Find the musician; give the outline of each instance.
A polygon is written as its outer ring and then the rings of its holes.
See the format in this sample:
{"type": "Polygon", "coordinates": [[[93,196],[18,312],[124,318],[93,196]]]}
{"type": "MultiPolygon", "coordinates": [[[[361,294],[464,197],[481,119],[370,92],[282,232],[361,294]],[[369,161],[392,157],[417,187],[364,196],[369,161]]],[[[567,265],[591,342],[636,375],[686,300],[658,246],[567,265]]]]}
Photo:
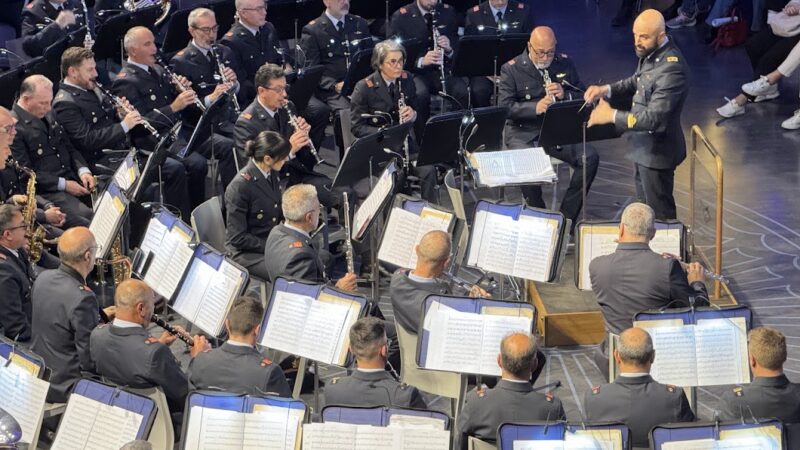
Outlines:
{"type": "Polygon", "coordinates": [[[633,29],[636,53],[639,58],[639,64],[635,74],[630,77],[605,86],[589,86],[584,95],[585,101],[599,101],[588,121],[589,126],[613,123],[619,132],[626,132],[632,148],[627,157],[635,163],[635,181],[638,197],[654,209],[658,220],[676,219],[677,215],[673,192],[675,168],[686,158],[686,147],[680,118],[682,109],[688,94],[688,67],[679,49],[666,35],[664,17],[656,10],[650,9],[641,13],[634,22],[633,29]],[[604,98],[633,94],[633,105],[631,111],[619,111],[612,108],[604,98]]]}
{"type": "MultiPolygon", "coordinates": [[[[526,51],[502,66],[499,87],[499,105],[509,107],[509,113],[505,128],[506,144],[508,148],[528,148],[536,146],[548,107],[557,101],[580,97],[579,89],[583,87],[573,62],[564,54],[556,54],[556,38],[552,28],[541,26],[533,29],[526,51]],[[545,73],[551,82],[545,85],[545,73]]],[[[568,164],[574,169],[569,186],[560,207],[562,213],[576,224],[583,203],[583,147],[576,145],[544,148],[547,154],[568,164]]],[[[600,158],[592,146],[586,145],[586,190],[588,191],[596,175],[600,158]]],[[[529,205],[540,208],[546,208],[540,185],[529,185],[522,188],[523,195],[529,205]]]]}
{"type": "MultiPolygon", "coordinates": [[[[137,111],[144,112],[144,117],[161,133],[166,133],[181,117],[182,112],[188,108],[195,108],[194,103],[197,99],[196,93],[189,87],[178,94],[167,77],[162,67],[154,62],[157,51],[152,32],[144,27],[132,27],[125,35],[123,42],[128,58],[113,84],[111,90],[117,96],[124,97],[137,111]]],[[[207,170],[207,158],[214,154],[222,166],[231,151],[231,141],[215,134],[179,161],[184,165],[189,193],[178,204],[183,217],[189,217],[190,211],[205,199],[203,187],[207,170]]],[[[154,137],[146,135],[134,136],[134,144],[141,148],[151,150],[157,145],[154,137]]],[[[174,153],[186,146],[186,137],[180,137],[171,147],[170,152],[174,153]]],[[[185,78],[179,77],[184,86],[189,85],[185,78]]]]}
{"type": "MultiPolygon", "coordinates": [[[[438,230],[426,232],[415,249],[417,259],[416,266],[412,271],[398,270],[392,276],[390,284],[390,294],[394,315],[395,322],[408,332],[412,334],[417,334],[422,305],[425,298],[432,294],[450,294],[451,290],[448,282],[441,277],[445,270],[450,265],[451,247],[451,238],[449,234],[438,230]]],[[[470,297],[491,297],[491,295],[476,284],[469,292],[470,297]]]]}
{"type": "Polygon", "coordinates": [[[0,207],[0,254],[4,256],[0,261],[0,292],[3,292],[3,297],[0,301],[0,327],[7,338],[20,342],[28,342],[31,338],[31,320],[32,314],[31,289],[35,276],[35,272],[30,262],[25,248],[28,242],[26,235],[26,228],[21,207],[13,205],[3,204],[0,207]]]}
{"type": "MultiPolygon", "coordinates": [[[[785,424],[793,424],[800,423],[800,385],[790,382],[784,373],[783,366],[787,358],[786,338],[780,331],[769,327],[757,327],[748,332],[748,360],[753,379],[749,384],[737,386],[727,390],[722,394],[719,404],[719,420],[733,421],[777,418],[785,424]]],[[[789,447],[795,448],[790,441],[789,447]]],[[[788,436],[793,437],[791,431],[788,436]]]]}
{"type": "Polygon", "coordinates": [[[386,327],[383,320],[373,317],[366,317],[357,320],[351,327],[349,331],[350,351],[355,355],[357,367],[350,376],[334,379],[324,389],[326,405],[337,405],[363,407],[376,407],[376,406],[425,409],[427,406],[417,388],[397,381],[385,368],[389,352],[386,327]]]}
{"type": "Polygon", "coordinates": [[[85,31],[77,31],[82,27],[86,26],[86,14],[79,0],[33,0],[23,8],[21,32],[23,37],[22,46],[26,53],[33,57],[42,55],[48,47],[65,38],[69,37],[69,46],[84,46],[85,31]]]}
{"type": "Polygon", "coordinates": [[[404,42],[413,42],[408,46],[409,54],[404,68],[415,75],[414,81],[419,102],[419,120],[416,127],[417,137],[421,138],[425,123],[430,115],[430,98],[443,90],[441,65],[445,63],[445,92],[455,98],[459,105],[455,105],[453,109],[463,109],[468,107],[469,101],[466,84],[463,79],[451,76],[449,66],[457,39],[458,24],[455,12],[449,4],[441,3],[437,0],[416,0],[400,8],[392,15],[387,32],[387,36],[399,37],[404,42]],[[434,50],[433,34],[434,20],[439,33],[437,44],[443,52],[434,50]]]}
{"type": "Polygon", "coordinates": [[[37,194],[60,208],[67,215],[63,227],[70,228],[76,226],[88,226],[93,213],[85,203],[89,201],[89,192],[95,188],[95,180],[83,156],[72,146],[64,129],[51,112],[51,104],[53,97],[52,82],[41,75],[31,75],[22,82],[18,101],[13,107],[12,114],[18,122],[16,128],[17,134],[11,146],[13,158],[21,165],[32,169],[36,174],[37,194]]]}
{"type": "MultiPolygon", "coordinates": [[[[617,247],[614,253],[594,258],[589,265],[590,280],[604,319],[606,332],[617,334],[632,326],[632,318],[636,313],[650,309],[688,306],[691,299],[698,304],[707,303],[708,297],[703,266],[696,262],[689,264],[685,272],[679,260],[672,258],[667,258],[652,251],[648,244],[655,234],[655,222],[653,209],[643,203],[631,203],[623,211],[620,221],[617,247]]],[[[603,372],[607,371],[608,365],[604,342],[596,355],[598,365],[603,372]]]]}
{"type": "MultiPolygon", "coordinates": [[[[151,337],[146,327],[150,324],[154,308],[155,294],[142,280],[128,279],[117,285],[114,297],[116,309],[116,317],[112,323],[101,326],[92,331],[89,344],[92,360],[96,366],[97,373],[113,383],[134,388],[160,387],[164,391],[171,414],[183,412],[185,399],[188,392],[188,379],[169,347],[178,337],[165,330],[158,338],[151,337]]],[[[210,350],[210,345],[203,336],[195,335],[190,350],[191,358],[196,357],[199,353],[210,350]]],[[[186,333],[181,327],[176,326],[178,332],[186,333]]]]}
{"type": "Polygon", "coordinates": [[[258,351],[256,344],[261,328],[261,321],[264,315],[264,309],[258,300],[250,297],[239,297],[232,305],[225,322],[225,327],[229,336],[228,340],[221,346],[208,352],[201,353],[191,360],[188,369],[190,384],[197,389],[219,389],[229,392],[254,395],[275,395],[287,398],[291,397],[291,390],[279,365],[273,363],[258,351]]]}
{"type": "MultiPolygon", "coordinates": [[[[283,178],[289,177],[284,183],[291,185],[302,183],[315,185],[321,203],[327,208],[340,207],[342,191],[348,191],[350,199],[355,197],[348,188],[330,188],[332,180],[326,176],[314,171],[315,159],[310,150],[311,141],[308,137],[312,127],[300,116],[296,116],[299,129],[295,129],[289,119],[289,110],[296,114],[293,103],[288,100],[286,76],[282,67],[272,64],[266,64],[258,70],[255,80],[257,91],[256,99],[243,111],[236,122],[234,133],[234,143],[238,156],[243,154],[247,141],[253,139],[262,131],[276,131],[291,144],[291,155],[288,163],[284,165],[281,174],[283,178]]],[[[240,158],[240,166],[244,165],[245,158],[240,158]]]]}
{"type": "MultiPolygon", "coordinates": [[[[351,101],[351,114],[352,134],[356,137],[363,137],[377,132],[384,126],[417,121],[416,109],[418,104],[414,83],[414,77],[403,69],[406,53],[402,45],[393,40],[386,40],[376,45],[373,52],[371,64],[375,72],[355,85],[351,101]],[[392,119],[391,124],[382,115],[373,115],[376,111],[390,114],[392,119]],[[401,94],[405,105],[400,108],[401,94]]],[[[425,166],[417,167],[410,163],[410,172],[420,178],[422,198],[432,202],[437,202],[435,190],[437,179],[435,166],[425,166]]],[[[418,150],[414,142],[409,148],[409,156],[418,150]]]]}
{"type": "Polygon", "coordinates": [[[666,423],[690,422],[695,420],[695,416],[690,407],[683,389],[675,386],[658,383],[650,376],[650,370],[655,357],[652,340],[648,332],[640,328],[629,328],[620,334],[619,345],[613,354],[621,373],[613,383],[594,387],[585,393],[584,402],[587,422],[621,422],[627,425],[632,434],[632,443],[634,447],[648,447],[649,443],[648,434],[654,426],[666,423]]]}
{"type": "MultiPolygon", "coordinates": [[[[297,278],[317,283],[323,283],[328,280],[327,269],[331,261],[331,255],[325,250],[320,250],[317,243],[311,238],[310,233],[316,229],[319,222],[320,206],[315,187],[307,184],[298,184],[287,189],[283,194],[281,205],[285,222],[272,228],[266,243],[265,253],[266,267],[272,281],[276,280],[279,276],[297,278]]],[[[355,291],[357,287],[355,273],[348,273],[334,284],[337,288],[347,291],[355,291]]]]}
{"type": "Polygon", "coordinates": [[[291,153],[291,145],[276,132],[270,131],[262,131],[246,144],[245,150],[248,158],[248,163],[228,187],[225,194],[226,225],[226,247],[234,260],[248,270],[250,274],[262,280],[270,280],[265,263],[265,246],[271,229],[282,222],[283,216],[280,206],[282,190],[280,186],[279,173],[291,153]]]}
{"type": "Polygon", "coordinates": [[[79,380],[84,372],[94,372],[94,363],[89,352],[89,337],[91,332],[101,321],[101,311],[107,316],[110,310],[100,311],[96,294],[87,286],[86,277],[94,268],[96,256],[99,248],[91,231],[85,227],[74,227],[64,232],[58,243],[58,252],[62,263],[58,268],[41,273],[34,282],[31,295],[33,307],[32,316],[32,350],[43,358],[48,368],[52,369],[47,402],[65,402],[73,384],[79,380]]]}
{"type": "MultiPolygon", "coordinates": [[[[509,33],[524,33],[529,34],[533,28],[532,14],[529,6],[524,3],[513,0],[489,0],[481,3],[466,12],[464,35],[499,35],[509,33]]],[[[480,76],[470,78],[469,83],[471,106],[476,107],[483,107],[490,106],[494,86],[490,77],[480,76]]]]}
{"type": "Polygon", "coordinates": [[[499,353],[496,361],[501,370],[501,378],[493,389],[487,389],[485,385],[480,386],[467,394],[462,412],[458,422],[458,430],[455,437],[454,450],[466,450],[469,435],[483,440],[492,442],[496,441],[496,432],[499,425],[508,422],[551,421],[566,420],[565,412],[561,401],[549,393],[540,393],[533,390],[530,380],[533,372],[542,361],[537,360],[538,351],[535,337],[527,333],[516,332],[502,339],[499,353]]]}

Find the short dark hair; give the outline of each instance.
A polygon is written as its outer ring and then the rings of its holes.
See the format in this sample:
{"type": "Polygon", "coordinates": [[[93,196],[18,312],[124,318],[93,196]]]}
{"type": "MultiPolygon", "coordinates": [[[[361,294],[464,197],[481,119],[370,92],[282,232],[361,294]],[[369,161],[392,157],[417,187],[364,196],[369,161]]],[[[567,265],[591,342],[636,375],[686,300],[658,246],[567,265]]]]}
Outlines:
{"type": "Polygon", "coordinates": [[[285,77],[285,72],[283,68],[275,64],[268,63],[261,66],[256,72],[254,80],[256,87],[268,88],[270,81],[285,77]]]}
{"type": "Polygon", "coordinates": [[[264,314],[264,310],[259,300],[251,297],[244,296],[236,299],[231,307],[227,317],[229,324],[231,334],[243,335],[252,332],[261,322],[264,314]]]}
{"type": "Polygon", "coordinates": [[[245,154],[249,157],[251,157],[258,161],[262,160],[265,156],[269,156],[274,160],[280,160],[288,157],[291,151],[291,146],[287,140],[282,137],[279,133],[272,131],[262,131],[251,140],[248,140],[245,145],[245,154]]]}
{"type": "Polygon", "coordinates": [[[80,66],[84,60],[93,59],[94,55],[92,51],[83,47],[70,47],[65,50],[61,58],[61,73],[63,77],[67,76],[69,68],[80,66]]]}
{"type": "Polygon", "coordinates": [[[0,204],[0,235],[5,231],[12,226],[12,221],[14,217],[18,214],[22,214],[22,208],[16,205],[6,204],[0,204]]]}
{"type": "Polygon", "coordinates": [[[378,354],[380,347],[386,343],[386,337],[385,326],[382,320],[374,317],[366,317],[358,320],[352,325],[349,334],[350,342],[350,346],[357,359],[365,359],[367,360],[374,359],[378,354]]]}

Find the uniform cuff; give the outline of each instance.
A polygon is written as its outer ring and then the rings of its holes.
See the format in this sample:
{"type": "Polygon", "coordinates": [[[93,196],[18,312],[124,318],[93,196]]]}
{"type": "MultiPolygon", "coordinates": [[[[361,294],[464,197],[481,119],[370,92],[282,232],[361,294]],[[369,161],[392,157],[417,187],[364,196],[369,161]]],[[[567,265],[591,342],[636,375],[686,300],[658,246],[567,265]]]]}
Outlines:
{"type": "Polygon", "coordinates": [[[129,128],[128,127],[124,122],[120,122],[120,126],[122,127],[124,133],[127,134],[129,132],[129,128]]]}
{"type": "Polygon", "coordinates": [[[65,178],[61,177],[59,177],[58,180],[58,185],[57,187],[58,191],[65,191],[66,183],[66,182],[65,178]]]}

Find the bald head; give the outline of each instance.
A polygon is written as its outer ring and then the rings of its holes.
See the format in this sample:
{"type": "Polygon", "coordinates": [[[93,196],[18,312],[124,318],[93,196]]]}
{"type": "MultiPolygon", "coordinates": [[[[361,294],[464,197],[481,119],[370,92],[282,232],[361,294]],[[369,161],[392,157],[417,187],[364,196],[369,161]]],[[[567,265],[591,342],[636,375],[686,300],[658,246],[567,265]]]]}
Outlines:
{"type": "Polygon", "coordinates": [[[451,241],[448,233],[439,230],[435,230],[424,234],[416,249],[418,261],[424,264],[437,264],[444,263],[450,255],[451,247],[451,241]]]}
{"type": "Polygon", "coordinates": [[[636,54],[640,58],[645,58],[658,48],[666,40],[665,25],[664,18],[660,12],[654,9],[647,9],[640,14],[634,22],[633,29],[634,41],[636,54]]]}
{"type": "Polygon", "coordinates": [[[145,303],[149,301],[151,303],[154,301],[153,292],[143,281],[135,279],[127,279],[118,285],[115,291],[115,295],[114,300],[117,311],[124,309],[135,309],[138,303],[145,303]]]}
{"type": "Polygon", "coordinates": [[[61,261],[67,263],[73,263],[83,261],[87,252],[96,245],[94,237],[88,227],[74,227],[65,231],[59,239],[58,244],[58,251],[61,261]]]}
{"type": "Polygon", "coordinates": [[[655,353],[654,352],[652,339],[648,332],[641,328],[628,328],[620,334],[619,342],[615,357],[616,356],[621,364],[639,368],[646,368],[649,372],[649,366],[653,361],[655,353]]]}
{"type": "Polygon", "coordinates": [[[501,341],[499,361],[498,361],[503,373],[504,378],[512,377],[518,379],[530,379],[532,371],[536,366],[536,361],[537,347],[535,338],[531,334],[517,332],[507,336],[501,341]]]}
{"type": "Polygon", "coordinates": [[[554,32],[550,27],[544,26],[540,26],[533,29],[531,33],[530,39],[530,43],[536,48],[548,47],[555,46],[556,42],[556,38],[554,32]]]}
{"type": "Polygon", "coordinates": [[[531,33],[528,45],[528,50],[529,58],[534,66],[540,70],[547,69],[552,62],[555,55],[556,39],[554,32],[550,27],[544,26],[538,26],[531,33]]]}
{"type": "Polygon", "coordinates": [[[655,34],[660,33],[665,33],[665,21],[663,16],[657,9],[647,9],[639,14],[635,20],[632,29],[655,34]]]}

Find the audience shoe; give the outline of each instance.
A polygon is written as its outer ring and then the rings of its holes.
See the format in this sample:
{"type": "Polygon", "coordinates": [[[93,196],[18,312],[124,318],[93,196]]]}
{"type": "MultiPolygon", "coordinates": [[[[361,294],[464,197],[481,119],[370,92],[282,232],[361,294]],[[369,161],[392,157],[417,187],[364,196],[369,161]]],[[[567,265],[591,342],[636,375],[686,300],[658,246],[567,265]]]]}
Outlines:
{"type": "Polygon", "coordinates": [[[793,116],[792,116],[781,123],[781,127],[788,130],[793,130],[800,129],[800,108],[794,112],[793,116]]]}
{"type": "Polygon", "coordinates": [[[666,22],[666,26],[671,29],[677,29],[685,27],[690,27],[695,25],[696,21],[695,17],[691,17],[686,15],[681,11],[679,11],[677,16],[671,19],[666,22]]]}
{"type": "Polygon", "coordinates": [[[728,118],[736,117],[745,113],[745,105],[738,105],[735,100],[731,100],[726,97],[725,100],[728,102],[721,107],[715,110],[723,117],[728,118]]]}
{"type": "Polygon", "coordinates": [[[774,98],[778,96],[778,84],[771,85],[766,76],[760,76],[759,78],[753,81],[743,84],[741,88],[744,93],[756,97],[768,97],[774,94],[774,96],[769,98],[774,98]]]}

